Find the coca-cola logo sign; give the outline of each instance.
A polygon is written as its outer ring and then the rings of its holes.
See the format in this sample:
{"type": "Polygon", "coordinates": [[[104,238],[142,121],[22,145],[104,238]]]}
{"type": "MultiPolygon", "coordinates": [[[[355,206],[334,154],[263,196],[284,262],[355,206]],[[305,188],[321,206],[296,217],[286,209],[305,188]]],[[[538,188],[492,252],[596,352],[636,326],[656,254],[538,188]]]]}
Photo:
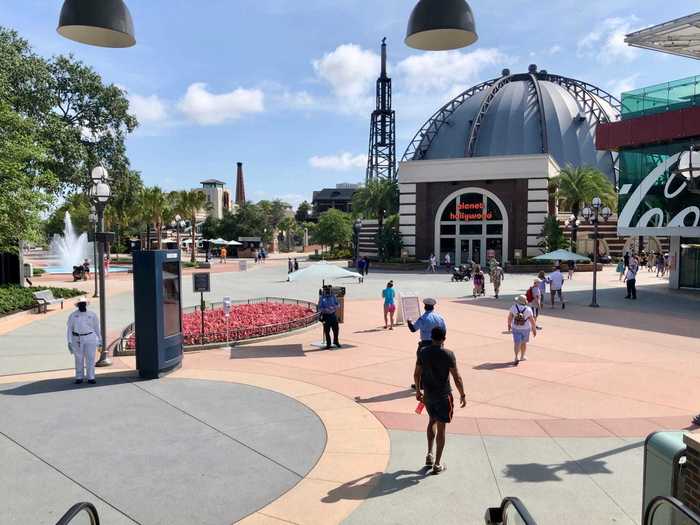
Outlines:
{"type": "Polygon", "coordinates": [[[695,183],[692,177],[680,175],[677,171],[681,152],[669,156],[657,165],[635,186],[622,179],[619,198],[620,213],[618,219],[618,230],[620,234],[673,235],[700,235],[700,195],[689,190],[689,185],[695,183]]]}

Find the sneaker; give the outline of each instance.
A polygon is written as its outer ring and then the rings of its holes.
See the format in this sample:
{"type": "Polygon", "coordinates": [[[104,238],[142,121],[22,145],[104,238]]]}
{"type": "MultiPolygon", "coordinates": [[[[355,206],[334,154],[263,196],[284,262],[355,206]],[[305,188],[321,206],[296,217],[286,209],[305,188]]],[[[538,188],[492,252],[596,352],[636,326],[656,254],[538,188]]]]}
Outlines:
{"type": "Polygon", "coordinates": [[[442,464],[442,465],[435,464],[432,469],[432,473],[433,475],[437,475],[443,472],[447,469],[446,465],[442,464]]]}
{"type": "Polygon", "coordinates": [[[82,384],[83,382],[83,380],[81,379],[77,379],[73,382],[76,384],[82,384]]]}
{"type": "Polygon", "coordinates": [[[541,326],[537,326],[536,324],[536,329],[538,330],[542,330],[542,327],[541,326]]]}
{"type": "Polygon", "coordinates": [[[341,348],[341,344],[339,342],[335,342],[337,343],[334,343],[335,347],[340,348],[341,348]]]}
{"type": "Polygon", "coordinates": [[[520,361],[526,361],[528,358],[526,356],[522,356],[520,359],[520,361]]]}
{"type": "Polygon", "coordinates": [[[333,348],[329,345],[326,345],[325,348],[327,350],[329,350],[333,348]]]}
{"type": "Polygon", "coordinates": [[[91,384],[96,384],[96,380],[94,379],[90,380],[88,380],[88,383],[91,384]]]}
{"type": "Polygon", "coordinates": [[[519,363],[519,360],[517,358],[513,361],[513,365],[517,367],[519,363]]]}
{"type": "Polygon", "coordinates": [[[425,466],[428,467],[432,467],[434,462],[432,454],[430,454],[430,453],[426,455],[425,462],[425,466]]]}

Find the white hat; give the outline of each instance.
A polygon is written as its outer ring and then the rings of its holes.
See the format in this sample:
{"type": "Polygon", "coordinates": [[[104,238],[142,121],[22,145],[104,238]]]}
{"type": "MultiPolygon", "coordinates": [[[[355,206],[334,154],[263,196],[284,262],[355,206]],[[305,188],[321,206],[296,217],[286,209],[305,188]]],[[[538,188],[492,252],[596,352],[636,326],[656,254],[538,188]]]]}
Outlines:
{"type": "Polygon", "coordinates": [[[82,296],[78,298],[75,304],[77,305],[82,303],[89,304],[89,300],[88,300],[87,296],[82,296]]]}
{"type": "Polygon", "coordinates": [[[423,301],[424,305],[431,306],[433,306],[437,304],[437,302],[435,299],[431,298],[425,298],[423,301]]]}
{"type": "Polygon", "coordinates": [[[519,295],[513,300],[517,303],[523,306],[527,306],[528,303],[527,298],[525,295],[519,295]]]}

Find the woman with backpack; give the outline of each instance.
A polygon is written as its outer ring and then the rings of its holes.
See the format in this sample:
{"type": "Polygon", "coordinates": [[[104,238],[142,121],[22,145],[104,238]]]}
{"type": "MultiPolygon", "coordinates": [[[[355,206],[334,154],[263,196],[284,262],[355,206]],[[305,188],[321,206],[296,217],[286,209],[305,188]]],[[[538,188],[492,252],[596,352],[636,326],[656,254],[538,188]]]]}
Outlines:
{"type": "Polygon", "coordinates": [[[511,331],[514,343],[514,358],[513,365],[518,366],[519,362],[527,360],[526,354],[527,344],[531,332],[533,337],[536,337],[537,331],[534,317],[532,309],[527,305],[527,299],[525,295],[521,295],[515,298],[514,303],[509,312],[507,323],[509,332],[511,331]]]}

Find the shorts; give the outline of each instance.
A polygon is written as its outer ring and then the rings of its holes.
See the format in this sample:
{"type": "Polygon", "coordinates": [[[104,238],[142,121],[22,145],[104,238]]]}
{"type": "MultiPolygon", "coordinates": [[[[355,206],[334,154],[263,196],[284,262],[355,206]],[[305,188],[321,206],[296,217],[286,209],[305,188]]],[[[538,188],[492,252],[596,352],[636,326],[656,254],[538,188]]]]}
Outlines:
{"type": "Polygon", "coordinates": [[[394,313],[396,310],[396,305],[394,304],[384,304],[384,311],[390,313],[394,313]]]}
{"type": "Polygon", "coordinates": [[[514,343],[525,343],[529,342],[530,330],[523,330],[513,329],[512,334],[514,343]]]}
{"type": "Polygon", "coordinates": [[[438,397],[434,399],[430,399],[426,398],[425,404],[429,417],[434,420],[444,423],[450,423],[452,419],[454,410],[454,402],[452,394],[448,394],[447,396],[438,397]]]}
{"type": "Polygon", "coordinates": [[[549,291],[553,299],[557,294],[560,297],[558,298],[562,298],[562,290],[560,289],[554,289],[549,291]]]}

